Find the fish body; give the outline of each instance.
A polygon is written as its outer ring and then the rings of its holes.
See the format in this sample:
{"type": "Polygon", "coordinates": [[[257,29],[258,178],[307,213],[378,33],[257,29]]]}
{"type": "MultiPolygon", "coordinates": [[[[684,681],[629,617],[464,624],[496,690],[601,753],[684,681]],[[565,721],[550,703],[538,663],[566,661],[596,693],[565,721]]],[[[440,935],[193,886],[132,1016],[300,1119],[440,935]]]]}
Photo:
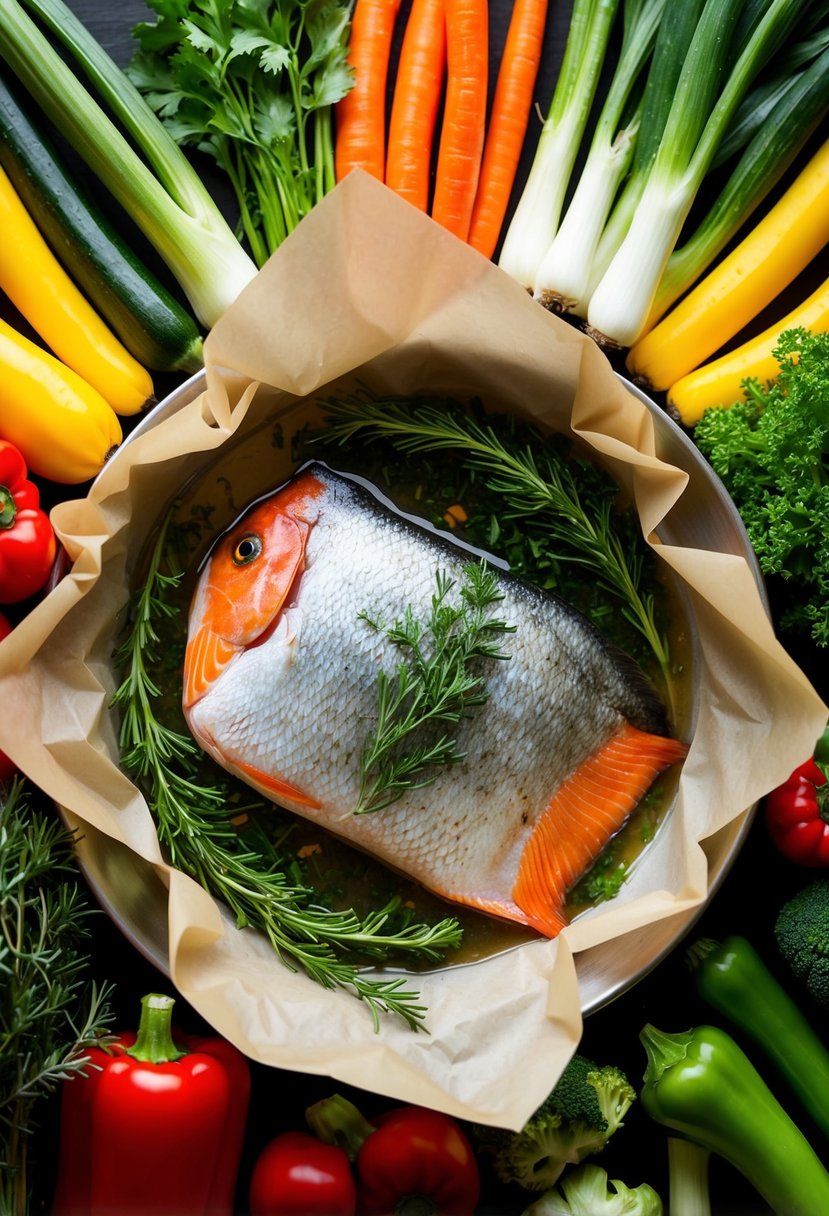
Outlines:
{"type": "Polygon", "coordinates": [[[487,700],[455,729],[462,760],[440,771],[435,781],[372,813],[354,814],[360,795],[360,755],[376,723],[378,672],[394,673],[402,655],[383,630],[372,629],[360,615],[391,624],[411,608],[415,619],[428,622],[438,569],[460,584],[470,554],[382,505],[365,487],[316,463],[246,512],[217,542],[202,569],[190,609],[182,704],[190,730],[200,745],[223,766],[281,805],[322,825],[447,898],[526,924],[551,937],[563,927],[565,895],[622,825],[660,771],[685,756],[685,745],[668,736],[662,705],[635,664],[602,639],[593,626],[560,599],[500,572],[497,615],[515,629],[503,637],[507,660],[485,659],[487,700]]]}

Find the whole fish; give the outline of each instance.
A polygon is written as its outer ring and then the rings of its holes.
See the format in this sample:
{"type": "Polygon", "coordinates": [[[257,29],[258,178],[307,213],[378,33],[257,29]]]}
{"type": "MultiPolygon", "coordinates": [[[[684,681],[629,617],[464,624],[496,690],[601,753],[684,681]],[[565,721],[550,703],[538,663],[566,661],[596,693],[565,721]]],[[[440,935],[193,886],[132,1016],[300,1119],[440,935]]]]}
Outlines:
{"type": "Polygon", "coordinates": [[[564,927],[566,893],[593,863],[662,770],[684,757],[686,745],[668,736],[663,706],[637,666],[603,639],[592,625],[562,600],[500,572],[498,614],[515,629],[505,637],[508,659],[486,661],[486,702],[457,726],[456,742],[464,758],[442,770],[431,785],[406,791],[398,801],[372,813],[354,814],[360,796],[360,756],[377,720],[378,671],[393,674],[402,656],[383,630],[372,629],[359,614],[391,623],[411,608],[415,619],[428,621],[437,569],[461,583],[469,553],[387,507],[364,486],[315,462],[247,511],[214,545],[201,572],[190,609],[182,707],[194,738],[218,763],[284,807],[322,825],[449,899],[527,925],[552,938],[564,927]]]}

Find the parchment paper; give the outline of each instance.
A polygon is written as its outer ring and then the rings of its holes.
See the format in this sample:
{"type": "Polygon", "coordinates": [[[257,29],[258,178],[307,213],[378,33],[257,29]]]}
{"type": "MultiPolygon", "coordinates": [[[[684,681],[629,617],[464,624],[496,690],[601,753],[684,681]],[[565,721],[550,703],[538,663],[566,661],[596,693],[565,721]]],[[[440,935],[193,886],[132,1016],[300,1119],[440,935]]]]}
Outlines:
{"type": "MultiPolygon", "coordinates": [[[[354,172],[303,221],[212,331],[206,344],[207,391],[176,414],[133,438],[97,479],[86,498],[56,506],[52,519],[73,563],[69,574],[0,646],[0,747],[83,829],[89,825],[153,869],[163,894],[172,981],[182,995],[219,1031],[259,1062],[317,1074],[486,1123],[519,1128],[545,1096],[580,1040],[582,1019],[573,953],[696,905],[707,896],[707,868],[700,842],[741,814],[809,755],[828,711],[775,638],[749,565],[740,557],[655,543],[654,531],[684,491],[686,474],[657,460],[650,411],[624,389],[595,345],[532,301],[514,281],[372,179],[354,172]],[[196,883],[165,865],[145,799],[118,767],[117,726],[109,702],[113,689],[112,646],[136,557],[177,487],[224,446],[240,442],[271,416],[297,417],[309,395],[329,392],[357,376],[376,390],[444,392],[531,415],[555,429],[578,432],[634,498],[645,534],[685,586],[700,635],[698,719],[674,808],[619,898],[576,920],[556,941],[536,941],[480,963],[416,977],[428,1012],[429,1034],[415,1033],[390,1016],[375,1034],[367,1009],[346,992],[326,990],[282,965],[257,933],[241,930],[196,883]]],[[[273,485],[280,481],[286,452],[275,456],[273,485]]]]}

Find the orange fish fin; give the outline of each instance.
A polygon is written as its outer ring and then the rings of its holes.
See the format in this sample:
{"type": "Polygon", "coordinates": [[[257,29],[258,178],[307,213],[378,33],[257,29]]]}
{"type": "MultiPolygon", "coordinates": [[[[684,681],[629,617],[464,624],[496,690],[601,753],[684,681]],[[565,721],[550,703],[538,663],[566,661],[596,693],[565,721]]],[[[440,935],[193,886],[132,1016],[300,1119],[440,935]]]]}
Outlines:
{"type": "Polygon", "coordinates": [[[319,809],[321,804],[298,788],[285,780],[274,775],[267,773],[253,765],[242,762],[238,760],[233,760],[234,767],[245,777],[252,782],[268,791],[269,795],[277,801],[287,799],[295,803],[315,809],[319,809]]]}
{"type": "Polygon", "coordinates": [[[530,926],[552,938],[568,923],[563,910],[568,889],[585,873],[642,798],[660,772],[686,756],[687,746],[674,739],[648,734],[627,723],[565,781],[538,820],[521,858],[512,895],[530,926]]]}
{"type": "Polygon", "coordinates": [[[206,625],[202,625],[188,641],[186,652],[185,667],[184,706],[192,705],[203,696],[207,689],[241,648],[227,641],[206,625]]]}

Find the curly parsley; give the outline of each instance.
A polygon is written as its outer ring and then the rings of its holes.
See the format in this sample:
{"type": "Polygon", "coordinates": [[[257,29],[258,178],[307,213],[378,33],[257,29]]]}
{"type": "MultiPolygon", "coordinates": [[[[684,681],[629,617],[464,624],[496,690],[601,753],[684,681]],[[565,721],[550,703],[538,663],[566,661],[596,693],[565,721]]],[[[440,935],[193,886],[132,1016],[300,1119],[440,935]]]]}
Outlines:
{"type": "Polygon", "coordinates": [[[829,645],[829,335],[798,328],[783,332],[773,353],[781,366],[777,380],[764,386],[752,378],[744,382],[745,399],[726,409],[708,408],[694,430],[695,441],[731,494],[744,523],[763,573],[788,580],[796,600],[781,616],[780,629],[808,633],[819,647],[829,645]]]}

